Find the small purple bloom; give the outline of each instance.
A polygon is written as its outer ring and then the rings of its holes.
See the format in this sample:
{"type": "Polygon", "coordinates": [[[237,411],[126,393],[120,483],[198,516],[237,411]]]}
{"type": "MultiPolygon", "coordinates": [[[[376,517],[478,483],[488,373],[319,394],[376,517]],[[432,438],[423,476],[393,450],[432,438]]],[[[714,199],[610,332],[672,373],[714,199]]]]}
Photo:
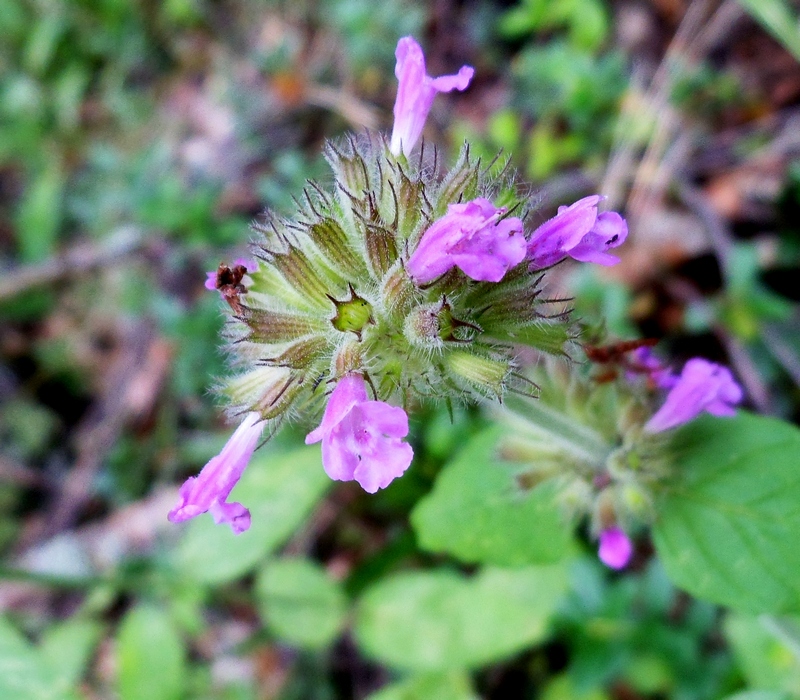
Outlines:
{"type": "Polygon", "coordinates": [[[686,363],[680,376],[674,383],[663,405],[647,423],[645,429],[654,433],[670,429],[690,421],[704,411],[716,416],[735,416],[734,406],[742,401],[743,392],[727,368],[700,358],[693,358],[686,363]]]}
{"type": "Polygon", "coordinates": [[[629,382],[633,382],[639,375],[646,375],[649,381],[649,386],[665,389],[670,389],[674,386],[678,379],[653,353],[650,347],[639,347],[632,353],[628,371],[626,373],[626,378],[629,382]]]}
{"type": "Polygon", "coordinates": [[[535,270],[549,267],[569,256],[578,261],[595,263],[606,266],[616,265],[620,259],[606,252],[609,248],[615,248],[625,241],[628,232],[627,223],[617,212],[608,212],[598,213],[598,204],[604,197],[593,195],[584,198],[569,206],[560,207],[556,216],[550,219],[537,228],[532,235],[528,244],[528,254],[531,269],[535,270]]]}
{"type": "Polygon", "coordinates": [[[400,39],[396,48],[396,64],[395,73],[399,82],[397,95],[394,107],[394,123],[390,146],[391,153],[398,156],[401,151],[406,155],[410,154],[422,131],[436,94],[440,92],[449,92],[455,89],[462,91],[468,86],[475,71],[471,66],[462,66],[458,74],[432,78],[426,74],[425,60],[422,49],[413,37],[407,36],[400,39]]]}
{"type": "Polygon", "coordinates": [[[613,527],[605,530],[600,534],[598,556],[601,561],[607,566],[614,569],[623,569],[629,562],[633,553],[633,546],[631,541],[623,530],[617,527],[613,527]]]}
{"type": "Polygon", "coordinates": [[[406,269],[417,284],[427,284],[457,265],[465,274],[474,280],[496,282],[500,281],[507,271],[521,262],[526,254],[526,242],[524,238],[522,221],[514,216],[498,220],[507,211],[503,208],[497,208],[486,198],[478,198],[467,203],[450,205],[446,214],[431,225],[422,236],[414,252],[406,264],[406,269]]]}
{"type": "Polygon", "coordinates": [[[263,427],[263,422],[258,412],[250,412],[245,418],[218,455],[212,458],[204,467],[198,476],[188,478],[179,491],[180,501],[177,506],[170,511],[168,518],[173,523],[181,522],[206,512],[210,511],[216,523],[228,523],[236,535],[250,528],[251,519],[249,510],[239,503],[227,503],[227,497],[240,478],[259,442],[263,427]]]}
{"type": "Polygon", "coordinates": [[[368,493],[375,493],[379,488],[384,488],[395,478],[403,474],[410,464],[413,456],[413,448],[402,440],[409,432],[408,418],[404,410],[381,401],[368,400],[365,381],[361,375],[351,374],[339,380],[329,399],[320,425],[305,437],[306,445],[322,441],[322,460],[325,471],[334,480],[356,480],[368,493]]]}

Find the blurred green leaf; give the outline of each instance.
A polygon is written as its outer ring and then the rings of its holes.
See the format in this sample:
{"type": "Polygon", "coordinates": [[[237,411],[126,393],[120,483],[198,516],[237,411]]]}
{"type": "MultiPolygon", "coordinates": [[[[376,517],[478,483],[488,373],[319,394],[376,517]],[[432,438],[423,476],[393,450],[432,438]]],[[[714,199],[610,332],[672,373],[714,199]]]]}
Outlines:
{"type": "Polygon", "coordinates": [[[547,685],[543,691],[541,696],[541,700],[608,700],[609,696],[603,691],[599,689],[579,690],[568,674],[563,674],[552,679],[547,685]]]}
{"type": "Polygon", "coordinates": [[[333,642],[339,634],[344,624],[347,611],[347,599],[340,586],[328,576],[324,569],[314,562],[300,558],[270,559],[261,571],[256,586],[261,615],[269,629],[281,639],[297,647],[314,650],[324,648],[333,642]]]}
{"type": "Polygon", "coordinates": [[[452,672],[448,673],[430,673],[415,675],[405,680],[391,684],[368,696],[367,700],[477,700],[477,696],[473,691],[469,675],[462,672],[452,672]]]}
{"type": "Polygon", "coordinates": [[[509,10],[499,19],[498,30],[501,35],[511,38],[517,38],[539,30],[544,31],[559,27],[567,27],[571,43],[579,48],[592,50],[598,48],[604,41],[608,32],[608,22],[607,13],[603,0],[523,0],[518,6],[509,10]]]}
{"type": "Polygon", "coordinates": [[[229,527],[216,525],[209,515],[198,517],[188,524],[186,532],[175,554],[175,566],[181,574],[197,582],[217,584],[235,579],[254,568],[259,561],[279,547],[297,528],[330,486],[331,482],[323,470],[318,446],[284,453],[263,450],[255,455],[230,498],[243,503],[250,509],[252,517],[251,529],[237,536],[233,534],[229,527]]]}
{"type": "Polygon", "coordinates": [[[658,519],[653,532],[656,548],[670,577],[680,586],[699,598],[751,612],[778,612],[800,610],[800,549],[796,535],[800,530],[800,471],[800,429],[776,419],[756,416],[740,411],[735,418],[700,417],[681,429],[672,437],[671,452],[674,475],[657,500],[658,519]]]}
{"type": "Polygon", "coordinates": [[[18,700],[77,700],[77,696],[70,689],[71,684],[68,674],[59,673],[64,669],[52,668],[48,662],[6,619],[0,617],[0,698],[18,700]]]}
{"type": "Polygon", "coordinates": [[[530,490],[523,490],[515,481],[520,465],[504,462],[497,453],[501,430],[493,427],[473,438],[441,472],[431,493],[419,502],[411,518],[421,548],[436,552],[446,552],[466,562],[476,562],[507,566],[555,562],[566,556],[571,540],[571,530],[562,513],[555,497],[556,489],[554,482],[545,482],[530,490]]]}
{"type": "Polygon", "coordinates": [[[102,633],[102,626],[94,621],[77,618],[52,626],[46,630],[39,645],[41,655],[54,674],[65,687],[71,687],[79,681],[83,675],[102,633]]]}
{"type": "Polygon", "coordinates": [[[750,15],[770,32],[796,59],[800,62],[800,21],[797,15],[788,3],[784,0],[739,0],[740,4],[750,15]]]}
{"type": "Polygon", "coordinates": [[[470,578],[445,570],[399,573],[369,588],[358,604],[354,633],[363,652],[392,667],[422,671],[456,669],[476,667],[504,658],[546,638],[551,615],[564,594],[567,584],[566,568],[560,564],[546,567],[531,567],[513,570],[486,569],[470,578]]]}
{"type": "Polygon", "coordinates": [[[732,648],[749,686],[762,690],[783,691],[795,697],[800,696],[800,660],[794,651],[768,628],[769,617],[758,617],[737,613],[731,613],[726,617],[723,627],[725,636],[732,648]]]}
{"type": "Polygon", "coordinates": [[[118,690],[120,700],[177,700],[182,697],[186,681],[185,653],[182,641],[165,611],[152,605],[143,604],[130,610],[122,621],[117,639],[118,669],[118,690]]]}
{"type": "Polygon", "coordinates": [[[58,162],[52,162],[46,169],[38,173],[30,183],[19,204],[16,215],[16,229],[17,245],[21,261],[26,262],[35,262],[43,260],[53,254],[56,240],[62,217],[62,202],[65,180],[58,162]]]}

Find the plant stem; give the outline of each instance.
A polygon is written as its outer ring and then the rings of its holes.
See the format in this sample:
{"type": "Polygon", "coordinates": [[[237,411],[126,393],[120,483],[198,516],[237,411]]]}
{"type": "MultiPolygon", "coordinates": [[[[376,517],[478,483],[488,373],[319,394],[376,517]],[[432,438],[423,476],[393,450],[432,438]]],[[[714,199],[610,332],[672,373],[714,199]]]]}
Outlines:
{"type": "Polygon", "coordinates": [[[525,432],[533,432],[547,437],[554,443],[597,468],[602,467],[612,449],[599,434],[589,428],[578,424],[572,419],[539,401],[529,401],[524,403],[524,411],[507,408],[504,414],[513,426],[525,432]]]}

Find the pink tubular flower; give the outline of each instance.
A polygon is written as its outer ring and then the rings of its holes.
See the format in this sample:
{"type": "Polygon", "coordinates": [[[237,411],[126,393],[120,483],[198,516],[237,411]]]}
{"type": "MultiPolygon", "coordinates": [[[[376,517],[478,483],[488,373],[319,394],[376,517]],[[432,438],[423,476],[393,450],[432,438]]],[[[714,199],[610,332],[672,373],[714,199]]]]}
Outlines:
{"type": "Polygon", "coordinates": [[[530,260],[530,268],[534,270],[549,267],[569,256],[578,261],[595,263],[609,267],[619,262],[619,258],[606,252],[608,249],[617,247],[625,241],[628,232],[627,223],[617,212],[608,212],[598,213],[597,205],[604,197],[593,195],[584,198],[567,207],[560,207],[556,216],[550,219],[537,228],[532,235],[528,244],[528,256],[530,260]]]}
{"type": "Polygon", "coordinates": [[[468,86],[475,71],[471,66],[462,66],[458,74],[432,78],[426,74],[425,60],[422,49],[413,37],[407,36],[400,39],[397,45],[395,74],[399,82],[397,95],[394,107],[394,123],[390,146],[391,152],[397,156],[402,151],[406,155],[410,154],[422,131],[436,94],[440,92],[449,92],[455,89],[462,91],[468,86]]]}
{"type": "Polygon", "coordinates": [[[497,221],[507,211],[502,208],[496,208],[488,199],[478,198],[467,203],[450,205],[446,214],[435,222],[426,230],[406,265],[409,275],[419,284],[429,283],[456,265],[473,280],[499,282],[507,271],[522,261],[526,253],[526,242],[524,238],[522,220],[512,217],[497,221]]]}
{"type": "Polygon", "coordinates": [[[168,519],[174,523],[181,522],[206,512],[210,511],[216,523],[228,523],[236,535],[249,529],[251,520],[250,513],[241,503],[228,503],[227,498],[241,476],[258,444],[263,428],[263,423],[259,414],[251,411],[245,418],[218,455],[212,458],[204,467],[198,476],[188,478],[179,491],[180,503],[169,512],[168,519]]]}
{"type": "Polygon", "coordinates": [[[670,429],[690,421],[704,411],[716,416],[735,416],[734,406],[743,400],[743,392],[727,368],[700,358],[693,358],[686,363],[680,376],[675,382],[668,394],[665,402],[645,426],[646,430],[655,433],[670,429]]]}
{"type": "Polygon", "coordinates": [[[408,418],[404,410],[381,401],[368,401],[365,381],[361,375],[351,374],[339,380],[329,399],[321,424],[305,438],[306,445],[322,441],[322,460],[325,471],[334,480],[356,480],[368,493],[375,493],[379,488],[384,488],[395,478],[403,474],[410,464],[414,453],[411,446],[401,440],[408,434],[408,418]]]}
{"type": "Polygon", "coordinates": [[[633,553],[633,546],[631,541],[623,530],[616,527],[612,527],[601,532],[599,540],[598,558],[607,566],[614,569],[623,569],[629,562],[633,553]]]}

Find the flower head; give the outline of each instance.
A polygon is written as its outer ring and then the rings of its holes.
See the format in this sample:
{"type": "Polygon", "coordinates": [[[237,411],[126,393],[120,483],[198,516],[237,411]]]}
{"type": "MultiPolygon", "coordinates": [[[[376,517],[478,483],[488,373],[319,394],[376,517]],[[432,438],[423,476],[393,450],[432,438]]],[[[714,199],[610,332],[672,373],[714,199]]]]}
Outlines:
{"type": "Polygon", "coordinates": [[[321,424],[306,437],[306,445],[322,441],[322,460],[325,471],[333,480],[356,480],[368,493],[375,493],[379,488],[384,488],[395,478],[403,474],[410,464],[413,456],[413,448],[402,440],[409,432],[408,418],[404,410],[381,401],[368,400],[365,381],[361,375],[351,374],[339,380],[328,401],[321,424]]]}
{"type": "Polygon", "coordinates": [[[735,416],[734,406],[743,400],[743,392],[727,368],[700,358],[693,358],[686,363],[680,376],[675,382],[668,394],[665,402],[646,424],[645,429],[651,432],[661,432],[688,422],[705,410],[715,416],[735,416]]]}
{"type": "Polygon", "coordinates": [[[456,265],[473,280],[499,282],[507,271],[522,261],[526,253],[526,242],[524,238],[522,221],[514,216],[497,221],[507,210],[495,206],[486,198],[478,198],[464,204],[450,204],[447,213],[431,225],[422,236],[414,252],[406,264],[406,269],[411,277],[419,284],[429,283],[456,265]]]}
{"type": "Polygon", "coordinates": [[[400,39],[397,45],[395,74],[399,82],[397,95],[394,107],[394,123],[390,146],[391,152],[398,156],[401,151],[406,155],[411,152],[421,133],[435,96],[439,92],[449,92],[455,89],[462,91],[468,86],[475,71],[471,66],[462,66],[457,74],[433,78],[427,75],[424,56],[420,46],[410,35],[400,39]]]}
{"type": "Polygon", "coordinates": [[[605,530],[600,534],[598,556],[601,561],[607,566],[614,569],[620,569],[625,567],[628,563],[633,553],[633,546],[631,541],[624,531],[616,526],[605,530]]]}
{"type": "Polygon", "coordinates": [[[536,229],[532,235],[528,244],[528,254],[531,270],[540,269],[551,266],[569,256],[576,260],[610,266],[619,262],[619,258],[606,252],[609,248],[614,248],[622,244],[627,237],[628,229],[625,221],[617,212],[608,212],[598,213],[597,205],[603,198],[597,194],[584,198],[567,207],[560,207],[556,216],[550,219],[536,229]]]}
{"type": "Polygon", "coordinates": [[[258,412],[250,412],[245,418],[218,455],[214,457],[206,464],[197,477],[190,477],[182,486],[179,493],[180,501],[169,513],[168,518],[173,523],[181,522],[210,511],[216,523],[228,523],[236,535],[250,528],[250,513],[241,503],[227,503],[228,496],[240,478],[258,444],[264,425],[258,412]]]}

